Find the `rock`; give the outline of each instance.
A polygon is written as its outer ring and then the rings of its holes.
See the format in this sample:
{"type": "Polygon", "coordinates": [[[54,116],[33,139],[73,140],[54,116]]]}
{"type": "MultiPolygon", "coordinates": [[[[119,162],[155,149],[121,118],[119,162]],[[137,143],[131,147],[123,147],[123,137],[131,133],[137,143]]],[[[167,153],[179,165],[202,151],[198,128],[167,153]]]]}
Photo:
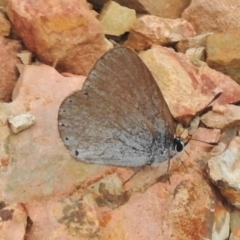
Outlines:
{"type": "Polygon", "coordinates": [[[15,204],[15,205],[5,207],[0,210],[0,229],[1,227],[0,235],[0,239],[13,240],[24,240],[25,238],[25,233],[27,225],[27,214],[25,209],[23,205],[19,204],[15,204]]]}
{"type": "Polygon", "coordinates": [[[209,32],[223,32],[234,29],[239,31],[239,23],[235,20],[240,18],[240,6],[238,0],[215,0],[211,1],[203,0],[192,0],[190,5],[183,11],[182,17],[192,24],[194,28],[198,34],[209,32]]]}
{"type": "MultiPolygon", "coordinates": [[[[230,223],[230,229],[232,233],[233,233],[235,229],[238,229],[235,233],[239,232],[240,233],[239,231],[240,227],[240,212],[239,210],[235,208],[236,209],[232,209],[230,219],[231,220],[230,223]]],[[[240,238],[240,235],[239,236],[240,238]]]]}
{"type": "Polygon", "coordinates": [[[0,56],[1,54],[0,63],[0,101],[7,102],[11,101],[11,97],[13,89],[17,81],[18,77],[17,64],[21,62],[20,61],[16,56],[16,55],[22,48],[22,47],[18,41],[7,39],[0,37],[0,56]]]}
{"type": "Polygon", "coordinates": [[[206,59],[206,49],[204,47],[200,47],[198,48],[191,48],[186,51],[186,54],[191,60],[193,62],[196,60],[205,61],[206,59]]]}
{"type": "Polygon", "coordinates": [[[177,42],[185,38],[195,36],[195,31],[192,26],[188,22],[181,19],[167,19],[151,15],[144,15],[139,18],[133,25],[125,45],[135,49],[140,50],[149,48],[152,44],[164,45],[177,42]]]}
{"type": "Polygon", "coordinates": [[[24,113],[13,117],[9,117],[8,120],[9,123],[12,131],[15,133],[17,133],[26,129],[33,125],[36,121],[36,118],[32,115],[28,113],[24,113]]]}
{"type": "Polygon", "coordinates": [[[239,42],[240,40],[240,35],[239,31],[233,31],[231,32],[215,33],[208,37],[207,40],[207,63],[210,67],[215,69],[229,76],[233,79],[240,84],[240,75],[239,71],[240,65],[240,56],[239,58],[240,50],[239,42]]]}
{"type": "Polygon", "coordinates": [[[58,195],[66,194],[72,191],[78,183],[82,183],[95,172],[101,173],[101,171],[107,167],[94,165],[89,169],[89,165],[75,161],[71,158],[67,150],[60,139],[57,127],[57,122],[58,110],[62,100],[74,90],[81,88],[84,78],[79,76],[63,77],[53,68],[45,65],[33,66],[26,65],[16,86],[13,93],[13,102],[9,104],[1,104],[1,113],[0,117],[2,124],[0,130],[2,136],[2,131],[7,125],[6,119],[10,116],[14,116],[27,111],[37,118],[37,123],[30,128],[17,134],[5,133],[6,136],[4,144],[7,149],[8,157],[10,160],[7,170],[3,167],[1,174],[1,183],[2,187],[0,195],[4,194],[6,202],[12,203],[21,202],[43,201],[51,197],[58,195]],[[14,164],[11,163],[14,158],[14,164]]]}
{"type": "Polygon", "coordinates": [[[52,1],[24,1],[10,0],[6,10],[11,21],[28,50],[35,54],[39,60],[52,66],[55,61],[57,60],[56,68],[60,71],[67,71],[76,74],[81,74],[86,75],[93,66],[96,60],[108,50],[108,45],[105,40],[103,31],[99,22],[95,17],[95,13],[91,10],[85,0],[81,1],[76,0],[72,1],[62,1],[60,2],[56,0],[52,1]]]}
{"type": "Polygon", "coordinates": [[[194,116],[207,106],[220,91],[224,93],[214,101],[214,104],[230,103],[239,101],[240,95],[240,86],[229,77],[222,74],[210,68],[206,65],[200,66],[193,65],[191,61],[183,54],[175,52],[171,49],[159,46],[154,46],[150,49],[142,52],[139,55],[152,73],[157,83],[160,88],[173,116],[181,123],[188,124],[193,116],[194,116]]]}
{"type": "Polygon", "coordinates": [[[33,56],[31,52],[24,50],[17,54],[17,57],[19,57],[21,61],[24,65],[27,65],[32,63],[32,60],[33,56]]]}
{"type": "MultiPolygon", "coordinates": [[[[160,1],[150,0],[147,1],[143,0],[113,0],[121,5],[133,9],[135,9],[137,13],[148,13],[151,15],[153,15],[165,18],[172,18],[172,19],[181,17],[181,15],[184,9],[189,5],[191,1],[189,0],[164,0],[160,1]]],[[[107,2],[106,0],[89,0],[90,3],[94,4],[95,7],[99,9],[103,4],[107,2]]]]}
{"type": "Polygon", "coordinates": [[[240,125],[240,107],[238,106],[227,104],[228,105],[221,106],[221,108],[218,107],[220,106],[217,106],[207,113],[205,114],[201,117],[201,121],[207,126],[213,128],[223,129],[228,127],[240,125]],[[225,108],[223,112],[223,107],[225,108]]]}
{"type": "Polygon", "coordinates": [[[188,49],[197,48],[204,48],[206,47],[206,43],[207,37],[214,33],[205,33],[192,37],[186,38],[181,40],[177,43],[176,47],[179,53],[180,52],[185,53],[188,49]]]}
{"type": "Polygon", "coordinates": [[[231,233],[229,240],[240,240],[240,228],[235,228],[237,229],[234,229],[231,233]]]}
{"type": "Polygon", "coordinates": [[[212,237],[209,239],[214,240],[224,240],[228,238],[229,237],[230,227],[229,228],[230,222],[230,214],[228,210],[223,205],[218,202],[216,207],[215,208],[214,221],[212,231],[212,237]]]}
{"type": "Polygon", "coordinates": [[[8,21],[2,12],[0,12],[0,36],[7,37],[5,36],[9,36],[10,32],[11,26],[10,22],[8,21]]]}
{"type": "Polygon", "coordinates": [[[214,203],[216,200],[211,189],[203,178],[195,172],[182,175],[181,180],[177,173],[173,175],[170,179],[171,184],[163,183],[157,183],[142,193],[136,193],[132,195],[128,202],[122,206],[114,210],[107,225],[103,230],[103,239],[140,239],[144,240],[151,239],[156,239],[160,240],[171,239],[176,240],[183,239],[187,240],[198,239],[211,238],[211,233],[212,223],[210,219],[214,216],[214,203]],[[190,224],[194,222],[197,224],[190,224]]]}
{"type": "Polygon", "coordinates": [[[208,162],[209,176],[213,182],[220,190],[222,195],[226,198],[228,202],[235,206],[236,208],[240,209],[240,189],[239,185],[240,179],[240,153],[239,151],[240,137],[234,137],[227,147],[224,152],[218,155],[212,157],[208,162]]]}
{"type": "Polygon", "coordinates": [[[119,36],[130,30],[133,24],[136,20],[136,14],[135,10],[124,7],[120,5],[113,1],[109,1],[109,2],[105,4],[99,16],[99,19],[103,27],[104,31],[105,34],[110,35],[119,36]]]}
{"type": "Polygon", "coordinates": [[[193,134],[191,140],[201,141],[204,142],[212,144],[214,144],[218,143],[221,133],[222,132],[218,129],[211,129],[199,127],[193,134]]]}

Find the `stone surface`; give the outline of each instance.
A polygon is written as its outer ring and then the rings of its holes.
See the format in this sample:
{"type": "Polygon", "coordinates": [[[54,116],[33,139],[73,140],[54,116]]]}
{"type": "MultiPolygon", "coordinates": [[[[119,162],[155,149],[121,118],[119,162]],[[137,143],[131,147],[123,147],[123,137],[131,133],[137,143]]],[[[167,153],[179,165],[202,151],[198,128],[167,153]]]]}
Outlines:
{"type": "Polygon", "coordinates": [[[5,240],[24,240],[25,238],[25,233],[27,225],[27,214],[25,209],[23,205],[19,204],[15,204],[15,205],[3,207],[0,211],[0,217],[1,221],[0,222],[0,239],[5,240]]]}
{"type": "MultiPolygon", "coordinates": [[[[237,231],[235,231],[240,233],[239,231],[240,227],[240,212],[239,210],[235,208],[236,209],[232,209],[230,219],[230,228],[231,232],[234,232],[235,229],[239,229],[237,231]]],[[[240,238],[240,235],[239,236],[240,238]]]]}
{"type": "Polygon", "coordinates": [[[134,1],[136,0],[129,1],[127,0],[117,0],[119,3],[128,5],[128,6],[133,8],[140,12],[146,12],[150,14],[150,15],[154,15],[165,18],[176,18],[180,17],[184,9],[190,4],[190,0],[165,0],[161,1],[147,0],[149,1],[143,0],[134,1]],[[138,10],[137,5],[136,7],[137,4],[142,5],[143,10],[139,9],[139,11],[138,10]]]}
{"type": "Polygon", "coordinates": [[[17,54],[17,58],[18,56],[19,58],[24,65],[27,65],[32,63],[33,54],[31,52],[24,50],[17,54]]]}
{"type": "Polygon", "coordinates": [[[104,167],[97,166],[93,166],[89,169],[88,165],[73,160],[64,146],[59,136],[57,125],[57,121],[58,109],[62,100],[74,90],[79,89],[82,85],[84,78],[78,76],[64,77],[57,73],[56,70],[45,65],[38,66],[25,66],[24,70],[13,92],[13,102],[9,104],[1,104],[1,126],[0,130],[4,130],[7,125],[6,119],[10,116],[18,115],[23,112],[27,111],[36,117],[38,121],[34,126],[16,135],[5,132],[6,140],[3,146],[7,147],[7,156],[10,161],[7,172],[6,167],[1,169],[1,184],[3,184],[2,192],[4,192],[6,202],[12,203],[39,200],[43,201],[49,197],[60,194],[66,194],[72,191],[78,184],[88,179],[86,177],[97,171],[100,175],[104,167]]]}
{"type": "Polygon", "coordinates": [[[216,128],[221,129],[228,127],[240,125],[240,107],[235,105],[227,104],[228,105],[221,106],[220,110],[218,105],[217,108],[213,108],[212,110],[205,114],[201,117],[201,121],[207,126],[212,128],[216,128]],[[223,107],[225,108],[223,112],[222,106],[223,107]]]}
{"type": "Polygon", "coordinates": [[[235,228],[237,229],[234,229],[231,233],[229,240],[240,240],[240,228],[235,228]]]}
{"type": "Polygon", "coordinates": [[[8,21],[2,12],[0,12],[0,36],[9,36],[10,32],[11,26],[10,22],[8,21]]]}
{"type": "Polygon", "coordinates": [[[30,127],[36,122],[36,118],[32,115],[28,113],[24,113],[19,115],[7,118],[10,125],[11,130],[15,133],[17,133],[26,129],[30,127]]]}
{"type": "Polygon", "coordinates": [[[195,60],[205,61],[206,59],[206,49],[204,47],[201,47],[197,48],[190,48],[186,51],[186,55],[189,57],[192,62],[197,61],[195,60]]]}
{"type": "Polygon", "coordinates": [[[204,47],[205,49],[206,45],[206,41],[209,35],[214,34],[212,33],[204,33],[193,37],[187,38],[184,39],[179,41],[176,46],[176,47],[179,53],[180,52],[185,53],[188,49],[195,48],[199,48],[204,47]]]}
{"type": "Polygon", "coordinates": [[[240,184],[239,186],[240,178],[240,150],[239,152],[240,137],[234,137],[227,147],[221,154],[214,156],[208,161],[209,175],[214,184],[220,189],[222,195],[226,198],[228,202],[235,206],[236,208],[240,209],[240,184]]]}
{"type": "Polygon", "coordinates": [[[9,0],[9,4],[7,6],[7,13],[11,21],[28,50],[36,54],[37,58],[41,61],[52,66],[55,61],[57,60],[56,68],[60,71],[68,71],[73,73],[86,75],[100,56],[108,50],[108,45],[105,40],[103,31],[99,22],[95,17],[95,13],[89,9],[89,7],[85,0],[81,1],[76,0],[72,1],[63,0],[59,2],[58,0],[47,1],[43,0],[35,1],[27,1],[9,0]]]}
{"type": "Polygon", "coordinates": [[[191,140],[193,140],[200,141],[212,144],[214,144],[218,143],[221,133],[222,132],[218,129],[210,129],[199,127],[200,128],[196,129],[192,136],[191,140]]]}
{"type": "Polygon", "coordinates": [[[144,15],[139,18],[133,25],[128,37],[127,42],[126,40],[125,45],[137,50],[147,49],[154,44],[161,45],[165,45],[169,43],[174,43],[188,37],[192,37],[195,35],[195,31],[191,25],[191,24],[186,21],[182,19],[168,19],[155,16],[151,15],[144,15]]]}
{"type": "Polygon", "coordinates": [[[228,210],[219,202],[218,201],[215,207],[214,218],[213,228],[212,231],[212,235],[211,240],[223,240],[228,239],[230,230],[230,214],[228,210]]]}
{"type": "Polygon", "coordinates": [[[180,179],[178,174],[173,174],[170,180],[171,184],[158,183],[149,188],[145,193],[137,193],[132,196],[126,204],[116,209],[111,216],[110,220],[103,231],[103,239],[143,239],[141,240],[154,239],[162,240],[169,239],[176,240],[199,239],[210,238],[212,223],[213,213],[211,210],[214,205],[215,199],[211,189],[204,179],[203,179],[196,173],[185,173],[180,179]]]}
{"type": "MultiPolygon", "coordinates": [[[[151,0],[114,0],[123,6],[126,6],[130,8],[134,9],[139,13],[148,13],[151,15],[153,15],[165,18],[172,18],[172,19],[181,17],[181,15],[184,9],[189,5],[191,1],[189,0],[163,0],[159,1],[151,0]]],[[[99,2],[101,2],[101,0],[91,0],[88,2],[97,3],[99,6],[99,2]]],[[[102,2],[106,2],[107,1],[103,0],[102,2]]]]}
{"type": "Polygon", "coordinates": [[[21,49],[22,48],[19,42],[14,40],[6,39],[0,37],[0,90],[0,101],[8,102],[12,99],[11,98],[12,91],[17,81],[18,75],[17,67],[16,65],[21,62],[20,61],[16,56],[16,55],[21,49]]]}
{"type": "Polygon", "coordinates": [[[210,67],[215,69],[229,76],[237,82],[240,83],[240,75],[239,71],[240,65],[240,48],[239,43],[240,39],[240,35],[239,31],[230,31],[232,32],[216,33],[215,33],[208,37],[206,46],[207,52],[207,63],[210,67]]]}
{"type": "Polygon", "coordinates": [[[99,16],[99,19],[103,27],[104,31],[105,34],[110,35],[119,36],[125,33],[125,32],[129,32],[133,24],[137,19],[135,10],[125,7],[124,7],[113,1],[109,1],[103,7],[99,16]]]}
{"type": "Polygon", "coordinates": [[[190,5],[185,10],[182,15],[182,17],[191,23],[194,27],[198,34],[208,32],[223,32],[227,31],[231,29],[239,30],[240,26],[238,20],[240,17],[240,6],[238,0],[214,0],[210,1],[206,0],[192,0],[190,5]]]}
{"type": "Polygon", "coordinates": [[[151,49],[140,53],[139,55],[148,67],[152,73],[163,94],[166,101],[167,102],[171,112],[176,119],[182,123],[189,123],[192,117],[207,106],[213,99],[216,94],[220,92],[223,92],[221,96],[215,100],[214,104],[220,104],[240,101],[240,86],[229,77],[222,74],[210,68],[206,65],[200,66],[193,65],[191,61],[183,54],[175,52],[171,49],[159,46],[153,46],[151,49]]]}

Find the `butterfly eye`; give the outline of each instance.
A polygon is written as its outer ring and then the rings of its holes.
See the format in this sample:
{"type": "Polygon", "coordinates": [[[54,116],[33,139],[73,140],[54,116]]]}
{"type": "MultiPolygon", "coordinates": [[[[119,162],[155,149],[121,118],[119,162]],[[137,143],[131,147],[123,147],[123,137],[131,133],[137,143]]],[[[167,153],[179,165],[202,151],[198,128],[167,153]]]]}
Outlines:
{"type": "Polygon", "coordinates": [[[174,137],[174,148],[177,152],[181,152],[185,146],[184,142],[183,141],[180,137],[176,137],[175,139],[174,137]]]}

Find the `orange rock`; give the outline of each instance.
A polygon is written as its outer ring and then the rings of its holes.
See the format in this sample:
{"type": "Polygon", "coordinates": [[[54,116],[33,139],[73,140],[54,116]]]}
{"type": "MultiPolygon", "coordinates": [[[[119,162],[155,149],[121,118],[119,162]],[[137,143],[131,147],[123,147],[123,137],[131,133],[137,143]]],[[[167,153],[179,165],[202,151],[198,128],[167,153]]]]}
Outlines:
{"type": "Polygon", "coordinates": [[[3,14],[3,13],[0,12],[0,36],[8,36],[10,33],[11,25],[10,23],[3,14]]]}
{"type": "Polygon", "coordinates": [[[18,41],[12,40],[7,39],[0,37],[0,55],[1,53],[0,62],[0,67],[1,65],[0,72],[0,101],[8,102],[11,101],[11,97],[13,89],[17,81],[18,77],[17,64],[21,62],[20,61],[16,56],[16,54],[20,51],[22,47],[18,41]]]}
{"type": "Polygon", "coordinates": [[[52,65],[56,59],[57,61],[57,69],[60,71],[67,71],[76,74],[81,74],[86,75],[93,65],[96,60],[107,51],[108,46],[105,40],[103,31],[99,22],[95,17],[95,14],[89,9],[89,5],[85,1],[77,1],[79,0],[69,1],[65,0],[60,2],[56,0],[47,2],[43,0],[39,1],[24,1],[10,0],[7,9],[7,13],[12,23],[28,49],[29,50],[37,55],[38,59],[43,62],[52,65]]]}

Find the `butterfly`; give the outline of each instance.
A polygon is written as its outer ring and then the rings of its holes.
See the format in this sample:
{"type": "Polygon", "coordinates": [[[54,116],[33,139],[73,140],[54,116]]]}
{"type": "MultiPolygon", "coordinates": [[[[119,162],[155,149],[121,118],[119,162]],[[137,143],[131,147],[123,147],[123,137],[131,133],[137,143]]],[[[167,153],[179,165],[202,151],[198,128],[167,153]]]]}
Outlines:
{"type": "Polygon", "coordinates": [[[110,165],[129,167],[135,167],[158,164],[168,160],[183,148],[183,143],[180,137],[174,138],[175,129],[174,120],[161,92],[152,75],[146,66],[136,53],[129,48],[122,46],[111,49],[106,53],[97,61],[87,77],[82,89],[73,93],[64,99],[59,109],[58,118],[58,126],[59,132],[64,144],[74,158],[87,163],[110,165]]]}

